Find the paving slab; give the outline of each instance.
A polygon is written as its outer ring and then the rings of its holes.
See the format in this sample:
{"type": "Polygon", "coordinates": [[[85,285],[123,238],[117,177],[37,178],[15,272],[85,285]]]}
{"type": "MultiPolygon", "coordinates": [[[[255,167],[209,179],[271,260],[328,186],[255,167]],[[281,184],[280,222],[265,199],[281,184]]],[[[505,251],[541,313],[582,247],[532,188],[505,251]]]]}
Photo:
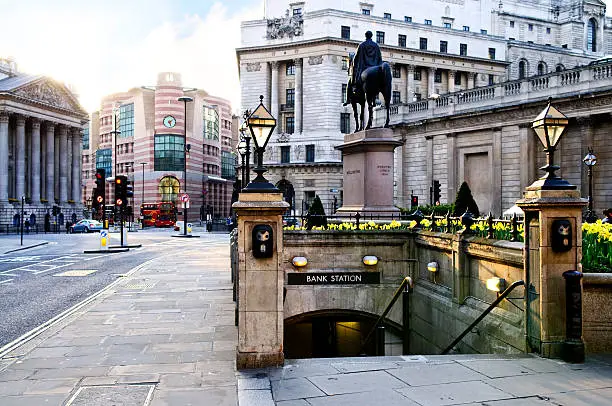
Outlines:
{"type": "Polygon", "coordinates": [[[326,394],[311,382],[305,378],[294,378],[278,381],[272,381],[272,393],[275,401],[290,400],[320,396],[324,396],[326,394]]]}
{"type": "Polygon", "coordinates": [[[458,361],[459,364],[477,372],[490,378],[497,378],[532,374],[536,373],[525,366],[520,360],[475,360],[469,361],[458,361]]]}
{"type": "Polygon", "coordinates": [[[385,371],[373,371],[369,372],[361,372],[346,374],[341,374],[309,377],[308,379],[328,395],[337,395],[347,393],[373,391],[385,389],[393,389],[407,387],[405,383],[391,375],[385,371]]]}
{"type": "MultiPolygon", "coordinates": [[[[269,390],[257,390],[250,389],[246,390],[239,391],[238,396],[238,401],[239,405],[250,406],[274,406],[275,403],[269,390]]],[[[307,403],[304,404],[308,405],[307,403]]]]}
{"type": "Polygon", "coordinates": [[[308,399],[308,404],[314,406],[346,406],[369,405],[400,406],[420,406],[419,404],[405,397],[396,391],[388,389],[383,389],[366,392],[362,392],[323,397],[311,398],[308,399]]]}
{"type": "Polygon", "coordinates": [[[557,405],[586,406],[608,406],[612,404],[612,388],[607,388],[603,389],[598,389],[587,391],[579,391],[568,393],[549,395],[550,403],[557,405]]]}
{"type": "Polygon", "coordinates": [[[398,392],[421,405],[434,406],[438,406],[455,405],[465,403],[484,402],[488,401],[512,398],[513,396],[509,394],[480,381],[468,381],[470,382],[451,383],[398,389],[398,392]]]}
{"type": "Polygon", "coordinates": [[[416,363],[413,365],[396,369],[388,370],[388,373],[408,384],[412,386],[418,386],[459,382],[481,380],[487,377],[477,372],[458,363],[444,364],[428,364],[416,363]]]}

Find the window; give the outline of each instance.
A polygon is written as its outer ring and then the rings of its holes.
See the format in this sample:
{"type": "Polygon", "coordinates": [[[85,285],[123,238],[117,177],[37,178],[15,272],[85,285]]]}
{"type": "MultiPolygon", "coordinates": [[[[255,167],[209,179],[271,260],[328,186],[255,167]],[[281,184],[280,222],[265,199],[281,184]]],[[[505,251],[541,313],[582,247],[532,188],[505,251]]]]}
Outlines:
{"type": "Polygon", "coordinates": [[[306,145],[306,162],[314,162],[315,160],[315,145],[306,145]]]}
{"type": "Polygon", "coordinates": [[[349,58],[347,57],[343,57],[342,60],[342,70],[348,70],[349,64],[349,58]]]}
{"type": "Polygon", "coordinates": [[[440,41],[440,52],[443,53],[447,53],[448,49],[448,42],[446,41],[440,41]]]}
{"type": "Polygon", "coordinates": [[[394,64],[392,70],[392,74],[393,78],[401,78],[401,66],[397,64],[394,64]]]}
{"type": "Polygon", "coordinates": [[[341,96],[342,103],[346,103],[347,101],[347,84],[342,84],[342,98],[341,96]]]}
{"type": "Polygon", "coordinates": [[[105,176],[109,177],[112,176],[112,151],[111,147],[106,149],[100,149],[96,151],[96,169],[105,169],[105,176]]]}
{"type": "Polygon", "coordinates": [[[237,163],[237,158],[235,154],[229,151],[222,151],[221,156],[221,176],[225,179],[235,180],[235,167],[237,163]]]}
{"type": "Polygon", "coordinates": [[[215,140],[219,141],[219,116],[217,111],[215,108],[208,106],[203,106],[203,135],[204,139],[215,140]]]}
{"type": "Polygon", "coordinates": [[[486,35],[488,34],[488,31],[485,29],[481,29],[480,32],[481,34],[486,35]]]}
{"type": "Polygon", "coordinates": [[[293,11],[293,15],[296,16],[301,15],[302,13],[302,9],[300,8],[294,8],[293,11]]]}
{"type": "Polygon", "coordinates": [[[556,72],[560,72],[564,70],[565,69],[563,65],[562,64],[558,64],[555,69],[556,72]]]}
{"type": "Polygon", "coordinates": [[[393,91],[392,96],[392,104],[400,104],[401,102],[401,95],[400,91],[393,91]]]}
{"type": "Polygon", "coordinates": [[[432,25],[432,20],[426,19],[424,21],[425,25],[432,25]]]}
{"type": "Polygon", "coordinates": [[[294,117],[292,116],[287,116],[285,119],[285,132],[289,134],[293,134],[294,132],[295,124],[294,117]]]}
{"type": "Polygon", "coordinates": [[[545,70],[545,66],[543,62],[539,62],[537,68],[537,73],[538,75],[542,75],[546,73],[545,70]]]}
{"type": "Polygon", "coordinates": [[[172,176],[166,176],[161,179],[158,188],[158,192],[161,197],[161,200],[165,202],[175,202],[178,198],[178,194],[180,189],[180,185],[179,180],[172,176]]]}
{"type": "Polygon", "coordinates": [[[494,48],[490,48],[488,49],[489,59],[495,59],[495,57],[496,49],[494,48]]]}
{"type": "Polygon", "coordinates": [[[346,39],[350,39],[350,27],[348,26],[341,26],[341,38],[346,39]]]}
{"type": "Polygon", "coordinates": [[[468,26],[463,26],[463,31],[470,31],[470,27],[468,26]]]}
{"type": "Polygon", "coordinates": [[[528,24],[528,29],[529,31],[533,31],[533,24],[528,24]]]}
{"type": "Polygon", "coordinates": [[[420,81],[422,80],[421,69],[415,69],[414,72],[413,79],[416,81],[420,81]]]}
{"type": "Polygon", "coordinates": [[[546,29],[546,34],[550,34],[551,33],[551,29],[552,28],[548,27],[546,29]]]}
{"type": "Polygon", "coordinates": [[[442,75],[441,71],[436,69],[434,73],[434,83],[441,83],[442,81],[442,75]]]}
{"type": "Polygon", "coordinates": [[[448,22],[444,22],[444,25],[443,23],[444,28],[450,29],[452,28],[452,24],[448,22]]]}
{"type": "Polygon", "coordinates": [[[89,133],[89,127],[85,127],[84,129],[83,127],[83,144],[82,148],[85,150],[89,149],[89,138],[90,140],[89,133]]]}
{"type": "Polygon", "coordinates": [[[381,31],[377,31],[376,34],[376,42],[380,44],[384,44],[385,33],[381,31]]]}
{"type": "Polygon", "coordinates": [[[454,84],[458,86],[460,86],[462,82],[461,78],[462,76],[461,72],[456,72],[454,78],[454,84]]]}
{"type": "Polygon", "coordinates": [[[419,49],[423,50],[427,50],[427,38],[420,38],[419,41],[419,49]]]}
{"type": "Polygon", "coordinates": [[[365,15],[370,15],[370,10],[368,9],[362,9],[362,14],[365,15]]]}
{"type": "Polygon", "coordinates": [[[493,86],[494,84],[494,75],[490,74],[488,76],[488,84],[489,86],[493,86]]]}
{"type": "Polygon", "coordinates": [[[412,22],[412,17],[410,16],[405,16],[404,19],[405,22],[410,23],[412,22]]]}
{"type": "Polygon", "coordinates": [[[293,62],[291,61],[292,62],[287,62],[286,67],[286,75],[291,76],[291,75],[295,75],[295,66],[293,62]]]}
{"type": "Polygon", "coordinates": [[[509,24],[509,25],[512,29],[513,27],[514,29],[515,23],[514,21],[510,21],[509,24]]]}
{"type": "Polygon", "coordinates": [[[596,33],[597,29],[595,20],[592,18],[588,20],[587,31],[587,51],[596,52],[597,49],[596,44],[596,33]]]}
{"type": "Polygon", "coordinates": [[[350,113],[341,113],[340,122],[340,129],[341,133],[346,134],[350,133],[350,113]]]}
{"type": "Polygon", "coordinates": [[[463,56],[467,56],[467,44],[460,44],[460,55],[463,56]]]}
{"type": "Polygon", "coordinates": [[[185,141],[182,136],[170,135],[156,135],[154,143],[154,171],[183,171],[185,162],[185,141]]]}
{"type": "Polygon", "coordinates": [[[391,19],[391,13],[384,13],[384,18],[387,19],[391,19]]]}
{"type": "Polygon", "coordinates": [[[133,137],[134,133],[134,103],[129,104],[121,105],[119,111],[119,129],[121,132],[120,137],[124,138],[129,137],[133,137]]]}
{"type": "Polygon", "coordinates": [[[281,163],[290,163],[290,146],[282,146],[280,147],[281,159],[281,163]]]}
{"type": "Polygon", "coordinates": [[[398,46],[401,47],[406,47],[406,35],[400,34],[398,36],[398,46]]]}
{"type": "Polygon", "coordinates": [[[518,73],[519,79],[522,79],[526,77],[526,66],[525,61],[520,61],[518,66],[519,74],[518,73]]]}
{"type": "Polygon", "coordinates": [[[421,93],[414,93],[414,98],[413,96],[414,101],[419,101],[423,98],[422,97],[421,93]]]}
{"type": "Polygon", "coordinates": [[[286,103],[287,107],[293,107],[295,103],[295,89],[293,88],[290,88],[286,89],[286,103]]]}

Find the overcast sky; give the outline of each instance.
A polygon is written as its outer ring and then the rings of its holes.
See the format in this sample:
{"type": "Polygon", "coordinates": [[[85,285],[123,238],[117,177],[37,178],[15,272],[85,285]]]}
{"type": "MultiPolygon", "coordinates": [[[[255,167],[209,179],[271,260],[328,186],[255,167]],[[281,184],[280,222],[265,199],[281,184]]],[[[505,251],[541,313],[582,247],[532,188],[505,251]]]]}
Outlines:
{"type": "Polygon", "coordinates": [[[240,110],[240,93],[235,50],[240,44],[240,21],[263,18],[263,0],[0,0],[2,22],[0,26],[0,57],[15,57],[21,71],[33,74],[43,74],[73,85],[78,93],[83,107],[90,112],[98,109],[101,97],[111,93],[125,91],[133,87],[155,84],[157,72],[174,71],[182,73],[184,86],[201,88],[216,96],[229,99],[235,112],[240,110]]]}

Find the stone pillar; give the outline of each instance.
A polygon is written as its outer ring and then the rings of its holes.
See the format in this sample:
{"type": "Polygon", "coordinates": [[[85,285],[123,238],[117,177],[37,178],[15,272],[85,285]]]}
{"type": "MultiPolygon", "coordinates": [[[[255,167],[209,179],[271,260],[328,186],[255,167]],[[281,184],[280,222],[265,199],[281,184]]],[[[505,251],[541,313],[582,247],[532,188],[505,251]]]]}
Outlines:
{"type": "Polygon", "coordinates": [[[433,136],[429,135],[426,135],[426,183],[425,191],[426,195],[426,200],[428,204],[432,204],[432,195],[429,188],[432,187],[433,177],[433,165],[434,159],[433,140],[433,136]]]}
{"type": "Polygon", "coordinates": [[[54,197],[57,197],[59,200],[60,192],[60,142],[59,131],[60,125],[56,128],[59,129],[55,137],[54,135],[54,197]]]}
{"type": "Polygon", "coordinates": [[[414,73],[415,69],[414,65],[406,65],[406,102],[409,103],[413,102],[415,90],[414,81],[414,73]]]}
{"type": "MultiPolygon", "coordinates": [[[[280,119],[279,110],[279,87],[278,83],[279,65],[278,61],[270,62],[271,68],[271,93],[270,104],[271,112],[272,116],[278,120],[280,119]]],[[[273,133],[278,133],[282,126],[283,125],[277,125],[273,133]]]]}
{"type": "Polygon", "coordinates": [[[456,133],[448,133],[447,136],[447,180],[447,200],[450,204],[456,195],[458,189],[457,184],[457,163],[456,140],[456,133]]]}
{"type": "Polygon", "coordinates": [[[72,178],[71,199],[77,204],[82,203],[80,195],[81,195],[81,149],[82,144],[81,139],[81,130],[75,127],[72,131],[72,178]]]}
{"type": "Polygon", "coordinates": [[[46,122],[46,168],[45,172],[46,180],[46,198],[49,204],[54,204],[55,193],[54,180],[55,182],[54,171],[55,166],[54,159],[55,153],[54,149],[55,145],[54,128],[55,130],[54,124],[50,122],[46,122]]]}
{"type": "Polygon", "coordinates": [[[448,93],[453,93],[455,90],[454,85],[455,87],[455,77],[457,73],[457,71],[453,70],[449,70],[448,73],[448,93]]]}
{"type": "Polygon", "coordinates": [[[502,128],[498,127],[493,129],[492,140],[492,160],[493,164],[492,173],[492,194],[490,211],[499,218],[502,213],[502,128]]]}
{"type": "Polygon", "coordinates": [[[4,112],[0,112],[0,204],[8,203],[9,193],[9,174],[8,170],[9,156],[9,115],[4,112]]]}
{"type": "Polygon", "coordinates": [[[523,190],[534,181],[536,176],[535,173],[536,161],[534,139],[535,135],[531,129],[531,123],[519,125],[520,163],[520,182],[521,190],[523,190]]]}
{"type": "Polygon", "coordinates": [[[16,194],[15,198],[20,201],[21,197],[25,195],[25,179],[26,175],[25,160],[25,117],[18,115],[16,122],[16,138],[15,149],[16,157],[15,161],[16,185],[16,194]]]}
{"type": "Polygon", "coordinates": [[[284,323],[283,306],[284,274],[281,264],[283,247],[282,215],[290,205],[283,200],[282,193],[240,193],[238,202],[233,204],[238,220],[238,256],[239,260],[238,285],[238,345],[236,357],[236,369],[261,368],[284,365],[283,345],[283,335],[284,323]],[[254,228],[259,225],[271,226],[272,254],[270,258],[255,258],[253,252],[252,236],[254,228]]]}
{"type": "Polygon", "coordinates": [[[41,154],[40,123],[39,119],[32,119],[32,124],[31,143],[32,147],[31,164],[31,175],[32,179],[31,188],[31,196],[32,204],[36,205],[40,204],[41,194],[41,154]]]}
{"type": "MultiPolygon", "coordinates": [[[[588,195],[588,173],[582,160],[583,157],[587,155],[589,147],[594,147],[593,120],[590,115],[586,117],[581,117],[577,119],[581,136],[580,138],[581,144],[581,159],[573,164],[579,166],[578,170],[581,175],[581,180],[580,189],[582,194],[588,195]]],[[[597,170],[597,166],[595,166],[595,171],[597,170]]],[[[597,155],[597,151],[593,152],[597,155]]]]}
{"type": "Polygon", "coordinates": [[[475,86],[475,80],[476,74],[471,72],[468,72],[467,75],[467,89],[473,89],[475,86]]]}
{"type": "Polygon", "coordinates": [[[427,82],[427,94],[424,98],[429,98],[434,92],[434,83],[435,71],[436,69],[432,67],[428,67],[430,68],[427,68],[428,77],[427,82]]]}
{"type": "Polygon", "coordinates": [[[302,131],[302,85],[302,71],[303,59],[299,58],[294,60],[295,66],[295,106],[294,113],[295,117],[294,121],[295,127],[295,133],[299,135],[302,131]]]}
{"type": "Polygon", "coordinates": [[[68,199],[68,151],[67,128],[66,126],[62,125],[59,130],[59,151],[60,155],[59,162],[59,194],[60,204],[65,204],[68,199]]]}

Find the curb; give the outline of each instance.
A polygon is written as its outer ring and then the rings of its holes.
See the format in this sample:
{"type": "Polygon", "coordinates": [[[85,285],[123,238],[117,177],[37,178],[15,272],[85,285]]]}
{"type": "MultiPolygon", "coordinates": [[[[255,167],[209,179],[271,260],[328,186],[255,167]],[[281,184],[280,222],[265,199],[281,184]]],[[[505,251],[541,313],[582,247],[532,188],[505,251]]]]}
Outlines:
{"type": "Polygon", "coordinates": [[[48,241],[45,241],[40,243],[28,246],[10,250],[9,251],[5,251],[4,254],[13,253],[11,252],[16,252],[28,249],[33,248],[44,245],[48,244],[48,241]]]}

